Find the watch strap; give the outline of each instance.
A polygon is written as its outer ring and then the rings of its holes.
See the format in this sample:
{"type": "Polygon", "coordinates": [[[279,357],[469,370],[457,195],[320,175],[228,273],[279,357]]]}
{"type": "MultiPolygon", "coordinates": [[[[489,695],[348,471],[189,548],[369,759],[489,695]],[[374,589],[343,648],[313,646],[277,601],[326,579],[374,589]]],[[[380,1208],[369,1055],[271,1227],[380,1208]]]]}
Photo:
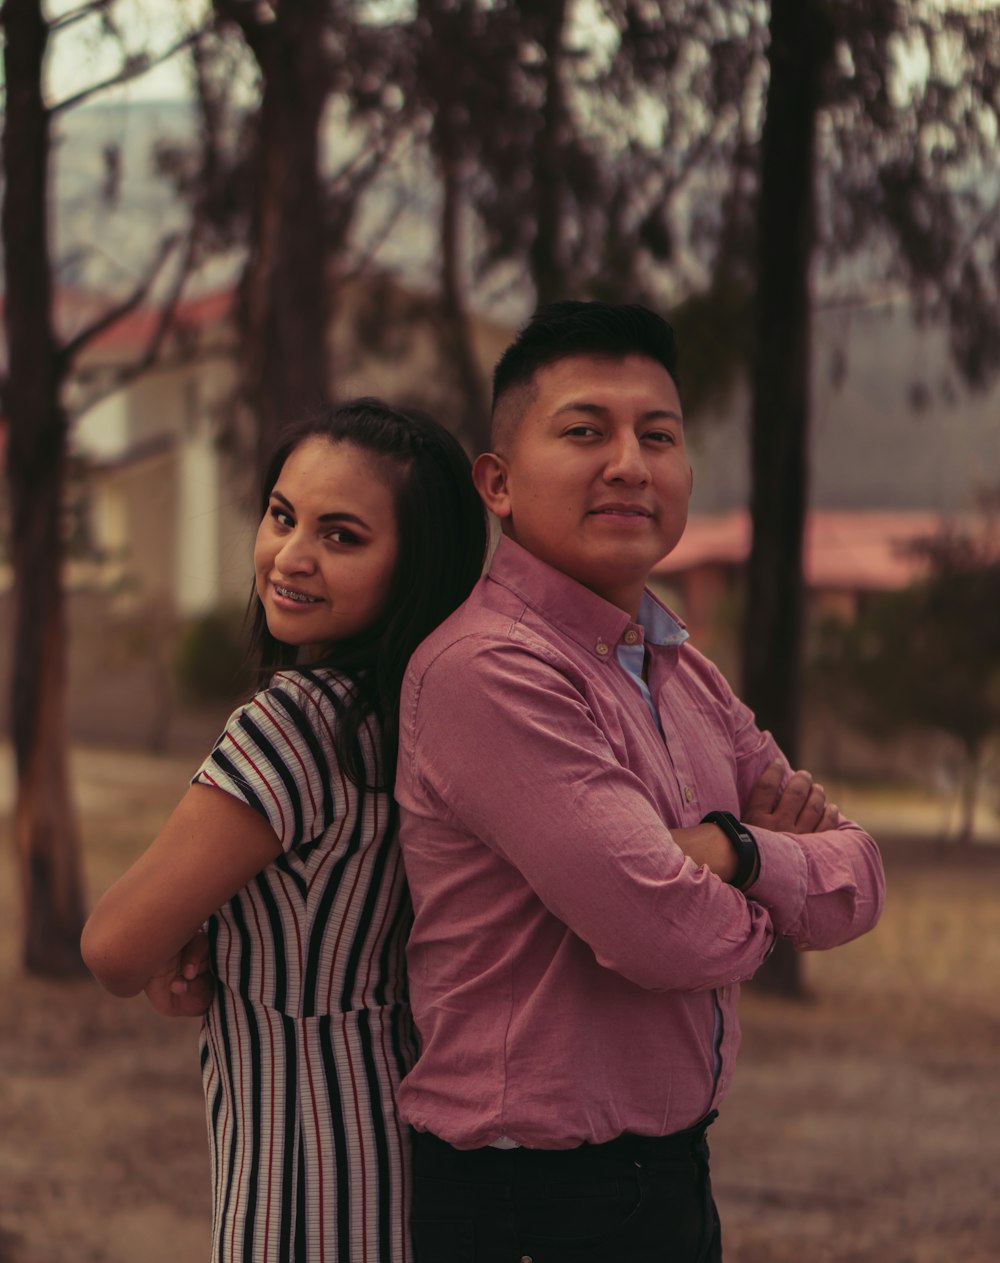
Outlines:
{"type": "Polygon", "coordinates": [[[754,875],[759,859],[759,847],[753,834],[733,813],[726,811],[710,811],[700,822],[714,824],[726,834],[737,855],[737,870],[728,883],[742,890],[754,875]]]}

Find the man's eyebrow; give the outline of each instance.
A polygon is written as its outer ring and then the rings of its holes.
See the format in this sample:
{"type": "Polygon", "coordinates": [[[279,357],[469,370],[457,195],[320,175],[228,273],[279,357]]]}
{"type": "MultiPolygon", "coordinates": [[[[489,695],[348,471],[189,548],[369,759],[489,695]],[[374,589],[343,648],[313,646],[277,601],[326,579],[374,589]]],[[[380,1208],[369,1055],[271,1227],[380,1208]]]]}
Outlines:
{"type": "MultiPolygon", "coordinates": [[[[580,412],[602,417],[607,415],[613,410],[601,404],[584,400],[573,400],[562,405],[555,410],[552,415],[557,416],[570,412],[580,412]]],[[[669,419],[682,423],[683,419],[681,414],[670,408],[653,408],[642,414],[642,420],[669,419]]]]}
{"type": "MultiPolygon", "coordinates": [[[[352,513],[340,511],[336,511],[320,515],[318,519],[321,522],[340,521],[358,525],[367,530],[371,530],[369,524],[361,517],[352,513]]],[[[294,507],[290,500],[276,489],[272,489],[271,498],[277,500],[290,511],[294,513],[294,507]]]]}

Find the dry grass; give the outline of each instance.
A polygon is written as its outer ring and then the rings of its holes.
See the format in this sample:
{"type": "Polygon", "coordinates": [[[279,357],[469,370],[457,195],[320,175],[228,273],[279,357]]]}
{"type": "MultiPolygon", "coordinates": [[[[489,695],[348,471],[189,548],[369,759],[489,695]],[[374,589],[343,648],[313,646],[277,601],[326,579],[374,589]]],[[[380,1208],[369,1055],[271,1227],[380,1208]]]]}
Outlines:
{"type": "MultiPolygon", "coordinates": [[[[806,960],[813,1002],[795,1007],[755,993],[744,997],[745,1041],[735,1087],[712,1136],[716,1192],[723,1213],[727,1263],[992,1263],[1000,1259],[1000,1130],[1000,934],[996,932],[1000,847],[963,854],[901,839],[886,847],[891,897],[880,930],[855,945],[806,960]]],[[[0,857],[0,970],[5,1000],[0,1018],[0,1263],[183,1263],[206,1256],[209,1212],[207,1154],[196,1063],[196,1026],[162,1020],[141,1001],[116,1002],[87,981],[62,985],[24,978],[18,967],[13,863],[7,846],[0,857]]],[[[90,891],[98,893],[149,839],[184,786],[190,762],[82,751],[77,759],[90,891]]]]}
{"type": "Polygon", "coordinates": [[[1000,1036],[1000,936],[996,933],[1000,850],[993,848],[965,855],[932,845],[901,840],[885,845],[890,898],[877,932],[837,951],[806,958],[813,1001],[800,1009],[751,992],[744,1007],[745,1040],[735,1086],[720,1121],[715,1152],[718,1192],[727,1231],[727,1259],[736,1263],[929,1263],[995,1263],[1000,1257],[1000,1082],[996,1073],[1000,1036]]]}

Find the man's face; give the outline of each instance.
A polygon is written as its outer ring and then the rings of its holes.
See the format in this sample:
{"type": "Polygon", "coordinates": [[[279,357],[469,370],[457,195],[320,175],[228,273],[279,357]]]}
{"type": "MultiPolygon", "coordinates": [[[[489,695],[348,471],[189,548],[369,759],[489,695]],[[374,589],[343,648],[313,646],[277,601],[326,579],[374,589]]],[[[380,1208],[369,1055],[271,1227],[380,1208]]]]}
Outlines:
{"type": "Polygon", "coordinates": [[[685,446],[681,408],[675,384],[664,366],[642,355],[619,357],[586,354],[568,357],[538,370],[534,378],[534,395],[506,451],[478,458],[475,481],[489,508],[501,518],[505,532],[529,551],[635,617],[644,584],[654,563],[676,546],[685,527],[692,482],[685,446]]]}

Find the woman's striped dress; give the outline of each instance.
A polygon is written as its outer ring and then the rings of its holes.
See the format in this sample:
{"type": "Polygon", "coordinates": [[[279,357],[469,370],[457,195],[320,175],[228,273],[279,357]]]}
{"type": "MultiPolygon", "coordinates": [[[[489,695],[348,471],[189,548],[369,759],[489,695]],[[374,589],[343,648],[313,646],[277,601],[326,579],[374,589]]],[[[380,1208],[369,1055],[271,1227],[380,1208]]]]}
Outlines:
{"type": "MultiPolygon", "coordinates": [[[[213,1263],[403,1263],[411,1257],[408,1238],[409,1153],[406,1132],[395,1116],[396,1089],[416,1053],[406,995],[404,949],[411,913],[396,832],[396,806],[386,793],[359,792],[338,767],[331,738],[351,684],[331,671],[291,671],[275,674],[270,686],[234,713],[217,745],[194,779],[232,794],[268,818],[284,853],[213,917],[209,928],[219,988],[202,1030],[202,1063],[214,1182],[213,1263]]],[[[363,729],[360,739],[366,766],[373,775],[377,759],[371,731],[363,729]]]]}

